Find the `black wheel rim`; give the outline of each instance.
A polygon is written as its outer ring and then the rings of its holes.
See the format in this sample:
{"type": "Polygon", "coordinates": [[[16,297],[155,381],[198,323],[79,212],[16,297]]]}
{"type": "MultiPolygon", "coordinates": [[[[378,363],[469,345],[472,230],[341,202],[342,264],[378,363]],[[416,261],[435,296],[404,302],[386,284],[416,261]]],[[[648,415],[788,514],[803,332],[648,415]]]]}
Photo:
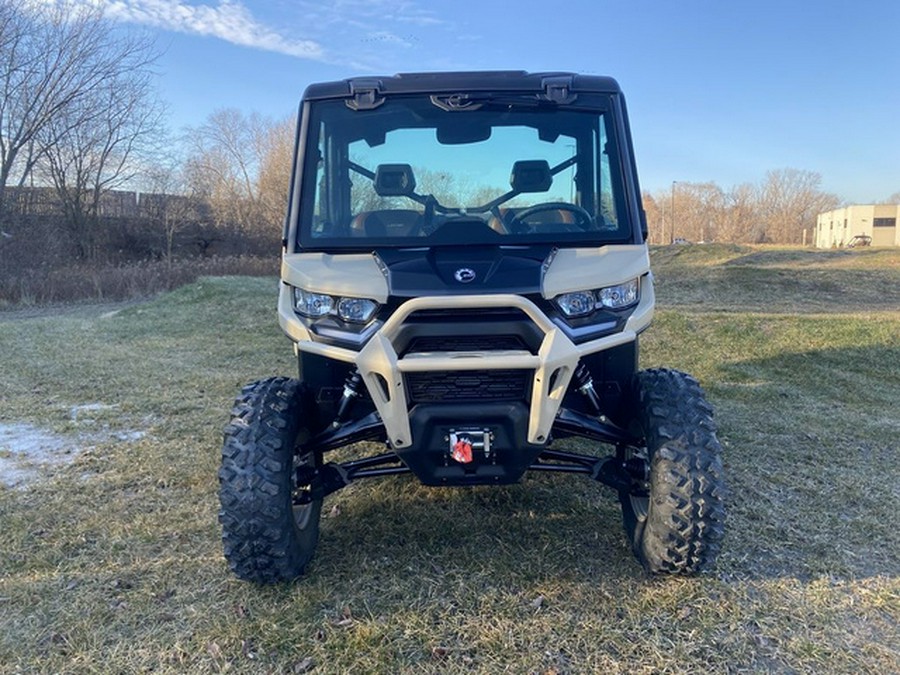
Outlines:
{"type": "MultiPolygon", "coordinates": [[[[644,522],[648,516],[650,505],[649,494],[636,494],[633,489],[628,495],[629,504],[634,515],[638,522],[644,522]]],[[[634,458],[640,458],[647,462],[647,453],[646,448],[625,448],[625,461],[634,458]]]]}
{"type": "Polygon", "coordinates": [[[297,483],[297,469],[304,467],[315,467],[315,459],[311,453],[307,453],[305,456],[300,454],[299,449],[294,459],[292,481],[292,501],[293,499],[292,511],[295,525],[299,530],[303,530],[309,525],[313,512],[313,501],[310,499],[301,499],[301,497],[307,497],[311,487],[310,485],[302,485],[297,483]]]}

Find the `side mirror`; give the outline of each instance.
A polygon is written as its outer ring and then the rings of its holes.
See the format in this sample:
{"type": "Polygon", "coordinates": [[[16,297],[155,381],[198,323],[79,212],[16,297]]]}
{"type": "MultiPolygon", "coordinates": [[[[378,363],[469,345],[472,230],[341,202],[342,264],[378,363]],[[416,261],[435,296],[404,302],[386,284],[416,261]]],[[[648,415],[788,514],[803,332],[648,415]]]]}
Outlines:
{"type": "Polygon", "coordinates": [[[374,181],[374,190],[381,197],[408,196],[414,194],[416,183],[412,169],[409,164],[381,164],[376,169],[374,181]]]}

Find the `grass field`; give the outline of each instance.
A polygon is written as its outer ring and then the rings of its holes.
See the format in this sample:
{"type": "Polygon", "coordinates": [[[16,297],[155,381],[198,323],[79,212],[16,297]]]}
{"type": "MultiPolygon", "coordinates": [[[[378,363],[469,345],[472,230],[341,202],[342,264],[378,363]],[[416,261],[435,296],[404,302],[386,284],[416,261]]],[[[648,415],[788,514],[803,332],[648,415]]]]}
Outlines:
{"type": "Polygon", "coordinates": [[[493,489],[427,489],[406,478],[356,484],[326,500],[319,549],[306,577],[291,585],[257,587],[232,578],[221,555],[216,478],[221,431],[235,393],[248,380],[295,372],[292,351],[275,323],[275,279],[208,278],[143,304],[0,314],[0,426],[0,465],[31,469],[0,489],[0,672],[549,673],[650,673],[711,672],[890,673],[900,668],[900,251],[814,251],[687,245],[653,252],[659,299],[657,319],[642,341],[642,367],[667,364],[696,374],[716,407],[730,493],[726,541],[715,573],[695,579],[647,579],[627,548],[614,493],[584,478],[531,475],[519,485],[493,489]],[[21,443],[38,438],[66,460],[26,467],[21,443]]]}

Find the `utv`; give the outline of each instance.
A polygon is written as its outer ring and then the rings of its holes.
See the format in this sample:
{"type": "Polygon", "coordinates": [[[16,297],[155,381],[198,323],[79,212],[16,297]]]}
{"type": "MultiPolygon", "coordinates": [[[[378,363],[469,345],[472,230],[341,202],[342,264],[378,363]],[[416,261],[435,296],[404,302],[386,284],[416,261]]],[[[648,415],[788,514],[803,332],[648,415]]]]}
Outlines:
{"type": "Polygon", "coordinates": [[[317,84],[307,88],[301,103],[284,237],[278,313],[281,328],[294,343],[300,377],[277,377],[248,384],[238,396],[225,435],[219,481],[225,558],[240,579],[274,583],[301,575],[317,544],[323,498],[357,480],[410,473],[429,486],[503,485],[518,482],[527,471],[583,474],[616,490],[632,551],[649,573],[694,574],[713,565],[724,532],[723,470],[710,406],[694,378],[669,368],[638,371],[638,336],[649,326],[655,305],[646,229],[624,98],[614,79],[565,73],[475,72],[409,74],[317,84]],[[553,440],[577,436],[611,448],[607,457],[553,449],[553,440]],[[345,461],[327,461],[329,452],[363,441],[381,445],[382,452],[345,461]]]}

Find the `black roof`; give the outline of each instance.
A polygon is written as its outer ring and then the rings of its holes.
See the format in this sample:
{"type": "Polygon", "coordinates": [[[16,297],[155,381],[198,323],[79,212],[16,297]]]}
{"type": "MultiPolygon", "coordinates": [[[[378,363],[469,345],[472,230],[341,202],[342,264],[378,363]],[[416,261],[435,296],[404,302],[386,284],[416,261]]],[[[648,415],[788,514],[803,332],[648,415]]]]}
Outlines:
{"type": "Polygon", "coordinates": [[[549,86],[563,86],[572,92],[621,93],[617,81],[610,77],[577,74],[569,72],[552,72],[530,73],[523,71],[471,71],[467,72],[441,72],[403,73],[390,76],[371,76],[354,78],[338,81],[312,84],[305,90],[304,99],[342,98],[351,95],[351,90],[376,89],[380,95],[419,93],[458,93],[478,91],[543,92],[549,86]]]}

